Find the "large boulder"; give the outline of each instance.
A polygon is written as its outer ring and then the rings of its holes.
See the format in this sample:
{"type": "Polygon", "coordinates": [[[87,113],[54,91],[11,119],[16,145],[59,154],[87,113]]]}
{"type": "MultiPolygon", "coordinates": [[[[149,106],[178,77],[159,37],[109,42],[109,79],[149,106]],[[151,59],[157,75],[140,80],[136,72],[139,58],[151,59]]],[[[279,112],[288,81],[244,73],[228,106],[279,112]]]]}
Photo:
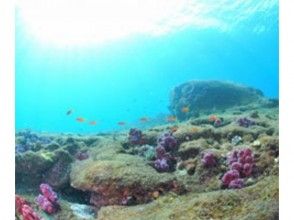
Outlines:
{"type": "Polygon", "coordinates": [[[172,191],[179,192],[183,189],[177,182],[172,174],[164,173],[159,173],[142,158],[137,156],[121,153],[122,147],[118,144],[110,143],[99,148],[93,159],[85,161],[78,161],[73,165],[70,177],[71,177],[71,186],[78,189],[91,192],[91,203],[98,207],[102,206],[118,204],[123,205],[144,203],[151,200],[154,192],[159,192],[172,191]]]}
{"type": "Polygon", "coordinates": [[[25,186],[29,188],[37,188],[43,182],[49,183],[55,189],[60,189],[68,185],[69,185],[69,175],[71,164],[73,159],[69,153],[63,150],[58,149],[53,152],[46,151],[42,150],[37,152],[29,151],[22,154],[17,154],[15,160],[16,165],[15,172],[16,178],[16,182],[18,186],[25,186]]]}
{"type": "Polygon", "coordinates": [[[188,118],[192,116],[196,116],[202,112],[212,112],[220,110],[224,110],[236,106],[245,105],[253,103],[258,102],[264,99],[263,93],[259,90],[249,87],[241,85],[228,82],[220,81],[191,81],[180,85],[174,88],[171,94],[170,101],[170,107],[171,112],[175,114],[178,119],[182,120],[188,118]],[[187,111],[182,109],[186,107],[190,108],[187,111]]]}

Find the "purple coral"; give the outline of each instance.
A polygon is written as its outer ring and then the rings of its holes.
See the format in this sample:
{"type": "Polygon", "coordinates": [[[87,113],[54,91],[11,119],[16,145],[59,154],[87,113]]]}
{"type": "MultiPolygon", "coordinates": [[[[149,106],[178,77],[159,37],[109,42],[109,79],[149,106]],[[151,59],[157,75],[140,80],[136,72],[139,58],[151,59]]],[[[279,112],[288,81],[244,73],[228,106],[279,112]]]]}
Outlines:
{"type": "Polygon", "coordinates": [[[243,177],[247,177],[251,175],[254,163],[254,156],[251,149],[250,148],[247,148],[239,150],[234,150],[228,157],[228,163],[230,167],[230,169],[234,170],[238,170],[243,177]]]}
{"type": "Polygon", "coordinates": [[[156,159],[153,164],[154,167],[157,171],[162,172],[166,172],[174,170],[176,162],[176,158],[173,156],[173,152],[175,151],[177,146],[177,142],[175,138],[172,134],[173,133],[166,132],[159,136],[159,137],[157,141],[158,146],[156,148],[156,159]]]}
{"type": "Polygon", "coordinates": [[[215,127],[219,127],[223,125],[221,124],[223,124],[221,119],[216,119],[213,124],[214,126],[215,127]]]}
{"type": "Polygon", "coordinates": [[[40,185],[40,190],[43,195],[39,194],[37,198],[36,197],[36,201],[42,210],[49,214],[53,214],[53,213],[57,212],[60,206],[59,204],[57,195],[53,190],[50,185],[44,183],[40,185]]]}
{"type": "Polygon", "coordinates": [[[233,162],[230,167],[232,170],[238,170],[236,171],[241,172],[243,168],[242,164],[238,162],[233,162]]]}
{"type": "Polygon", "coordinates": [[[160,145],[156,147],[156,158],[163,158],[165,156],[166,152],[165,148],[162,146],[160,145]]]}
{"type": "Polygon", "coordinates": [[[230,170],[226,172],[222,178],[222,182],[224,186],[228,187],[230,183],[234,180],[239,178],[240,176],[239,172],[236,170],[230,170]]]}
{"type": "Polygon", "coordinates": [[[36,144],[45,145],[49,144],[52,140],[52,138],[51,137],[36,135],[38,134],[33,133],[32,134],[30,130],[26,130],[17,133],[16,136],[21,138],[17,141],[16,148],[16,153],[23,153],[29,150],[31,150],[35,151],[34,147],[35,145],[36,144]]]}
{"type": "Polygon", "coordinates": [[[228,158],[227,159],[230,169],[230,170],[226,172],[222,178],[222,182],[225,187],[237,189],[238,188],[242,188],[244,185],[244,179],[242,178],[249,177],[252,173],[252,172],[254,164],[254,156],[252,150],[249,148],[244,148],[246,149],[235,150],[229,154],[228,158]]]}
{"type": "Polygon", "coordinates": [[[39,194],[37,198],[36,197],[36,201],[42,210],[44,210],[46,213],[51,214],[55,213],[57,211],[57,207],[50,201],[44,196],[40,194],[39,194]]]}
{"type": "Polygon", "coordinates": [[[235,178],[237,179],[234,179],[229,183],[228,188],[235,189],[239,189],[244,187],[244,180],[240,178],[235,178]]]}
{"type": "Polygon", "coordinates": [[[170,167],[168,163],[167,158],[163,157],[163,158],[156,159],[154,162],[154,166],[157,171],[161,172],[165,172],[169,171],[170,167]]]}
{"type": "Polygon", "coordinates": [[[143,144],[143,135],[141,130],[135,128],[131,128],[133,129],[130,129],[129,134],[129,138],[128,136],[129,142],[130,144],[135,145],[139,144],[143,144]]]}
{"type": "Polygon", "coordinates": [[[216,159],[215,155],[211,152],[206,153],[204,154],[202,159],[201,160],[202,164],[206,167],[212,167],[216,165],[216,159]]]}
{"type": "Polygon", "coordinates": [[[252,120],[245,117],[243,118],[239,118],[237,121],[237,122],[239,126],[248,128],[249,127],[256,124],[255,121],[252,120]]]}
{"type": "Polygon", "coordinates": [[[173,133],[167,132],[165,133],[164,133],[160,136],[159,137],[157,141],[158,145],[162,146],[166,149],[165,150],[169,152],[169,151],[173,151],[175,150],[177,146],[177,142],[175,138],[172,134],[173,133]]]}

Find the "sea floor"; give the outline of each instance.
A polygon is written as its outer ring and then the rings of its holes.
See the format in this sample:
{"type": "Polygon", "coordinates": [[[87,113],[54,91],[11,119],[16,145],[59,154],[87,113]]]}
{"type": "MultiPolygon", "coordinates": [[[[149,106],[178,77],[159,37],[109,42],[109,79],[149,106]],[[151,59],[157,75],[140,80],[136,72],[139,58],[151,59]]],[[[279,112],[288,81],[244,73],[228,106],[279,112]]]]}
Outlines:
{"type": "MultiPolygon", "coordinates": [[[[212,114],[202,114],[198,117],[184,121],[165,124],[143,130],[139,141],[133,141],[128,131],[123,131],[119,133],[90,135],[66,134],[48,134],[29,131],[17,132],[16,137],[16,194],[26,199],[37,215],[45,219],[75,220],[79,219],[120,220],[147,220],[183,219],[188,220],[251,219],[265,220],[278,219],[279,213],[279,147],[278,106],[268,106],[248,105],[233,108],[212,114]],[[58,195],[60,208],[54,213],[48,214],[39,207],[35,199],[40,193],[38,188],[41,183],[48,183],[58,195]],[[167,132],[176,140],[176,145],[168,152],[171,159],[167,161],[168,167],[159,167],[155,165],[158,154],[158,137],[167,132]],[[250,169],[240,168],[237,182],[231,183],[224,179],[225,174],[233,169],[229,158],[236,152],[236,162],[243,164],[241,152],[249,148],[251,158],[245,161],[250,164],[250,169]],[[246,124],[239,123],[241,119],[253,122],[246,124]],[[221,123],[214,124],[215,118],[221,119],[221,123]]],[[[23,219],[22,215],[16,211],[16,219],[23,219]]]]}

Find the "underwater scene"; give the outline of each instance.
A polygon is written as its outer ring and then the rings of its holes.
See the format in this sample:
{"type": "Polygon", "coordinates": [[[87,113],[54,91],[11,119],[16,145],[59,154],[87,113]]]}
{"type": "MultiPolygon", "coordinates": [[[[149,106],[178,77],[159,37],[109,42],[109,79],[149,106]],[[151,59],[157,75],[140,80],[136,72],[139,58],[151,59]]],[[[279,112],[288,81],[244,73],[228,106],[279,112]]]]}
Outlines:
{"type": "Polygon", "coordinates": [[[17,2],[15,13],[15,119],[15,219],[20,220],[240,220],[279,220],[279,6],[277,0],[180,0],[143,1],[135,0],[116,1],[112,0],[86,1],[53,0],[49,1],[26,0],[17,2]]]}

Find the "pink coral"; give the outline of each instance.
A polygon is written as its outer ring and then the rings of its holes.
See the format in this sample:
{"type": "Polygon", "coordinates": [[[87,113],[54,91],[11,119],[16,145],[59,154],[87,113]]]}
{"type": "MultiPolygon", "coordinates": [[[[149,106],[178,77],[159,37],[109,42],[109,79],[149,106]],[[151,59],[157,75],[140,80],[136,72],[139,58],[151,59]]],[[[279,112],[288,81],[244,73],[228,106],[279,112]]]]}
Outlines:
{"type": "Polygon", "coordinates": [[[243,168],[242,164],[238,162],[233,162],[231,165],[231,169],[234,170],[238,170],[236,171],[241,172],[243,168]]]}
{"type": "Polygon", "coordinates": [[[254,156],[251,149],[247,148],[236,151],[238,150],[236,150],[231,153],[228,158],[228,162],[230,166],[230,169],[239,171],[241,176],[243,177],[247,177],[251,175],[254,164],[254,156]]]}
{"type": "Polygon", "coordinates": [[[53,190],[50,185],[46,184],[41,184],[40,186],[40,190],[45,197],[51,202],[53,203],[57,202],[58,198],[56,193],[53,190]]]}
{"type": "Polygon", "coordinates": [[[226,172],[222,178],[222,182],[225,187],[232,188],[242,188],[244,185],[244,179],[241,178],[249,177],[252,173],[253,168],[254,164],[254,156],[252,150],[249,148],[245,148],[240,150],[235,150],[229,154],[228,158],[227,159],[230,169],[230,170],[226,172]]]}
{"type": "Polygon", "coordinates": [[[38,195],[37,199],[36,197],[36,202],[39,204],[40,208],[46,212],[46,213],[51,214],[55,213],[57,211],[57,207],[44,196],[42,195],[38,195]]]}
{"type": "Polygon", "coordinates": [[[53,190],[48,184],[41,184],[40,187],[40,191],[41,191],[43,195],[39,194],[37,198],[36,197],[36,201],[42,210],[49,214],[52,214],[57,212],[60,206],[59,207],[58,199],[57,195],[53,190]]]}

